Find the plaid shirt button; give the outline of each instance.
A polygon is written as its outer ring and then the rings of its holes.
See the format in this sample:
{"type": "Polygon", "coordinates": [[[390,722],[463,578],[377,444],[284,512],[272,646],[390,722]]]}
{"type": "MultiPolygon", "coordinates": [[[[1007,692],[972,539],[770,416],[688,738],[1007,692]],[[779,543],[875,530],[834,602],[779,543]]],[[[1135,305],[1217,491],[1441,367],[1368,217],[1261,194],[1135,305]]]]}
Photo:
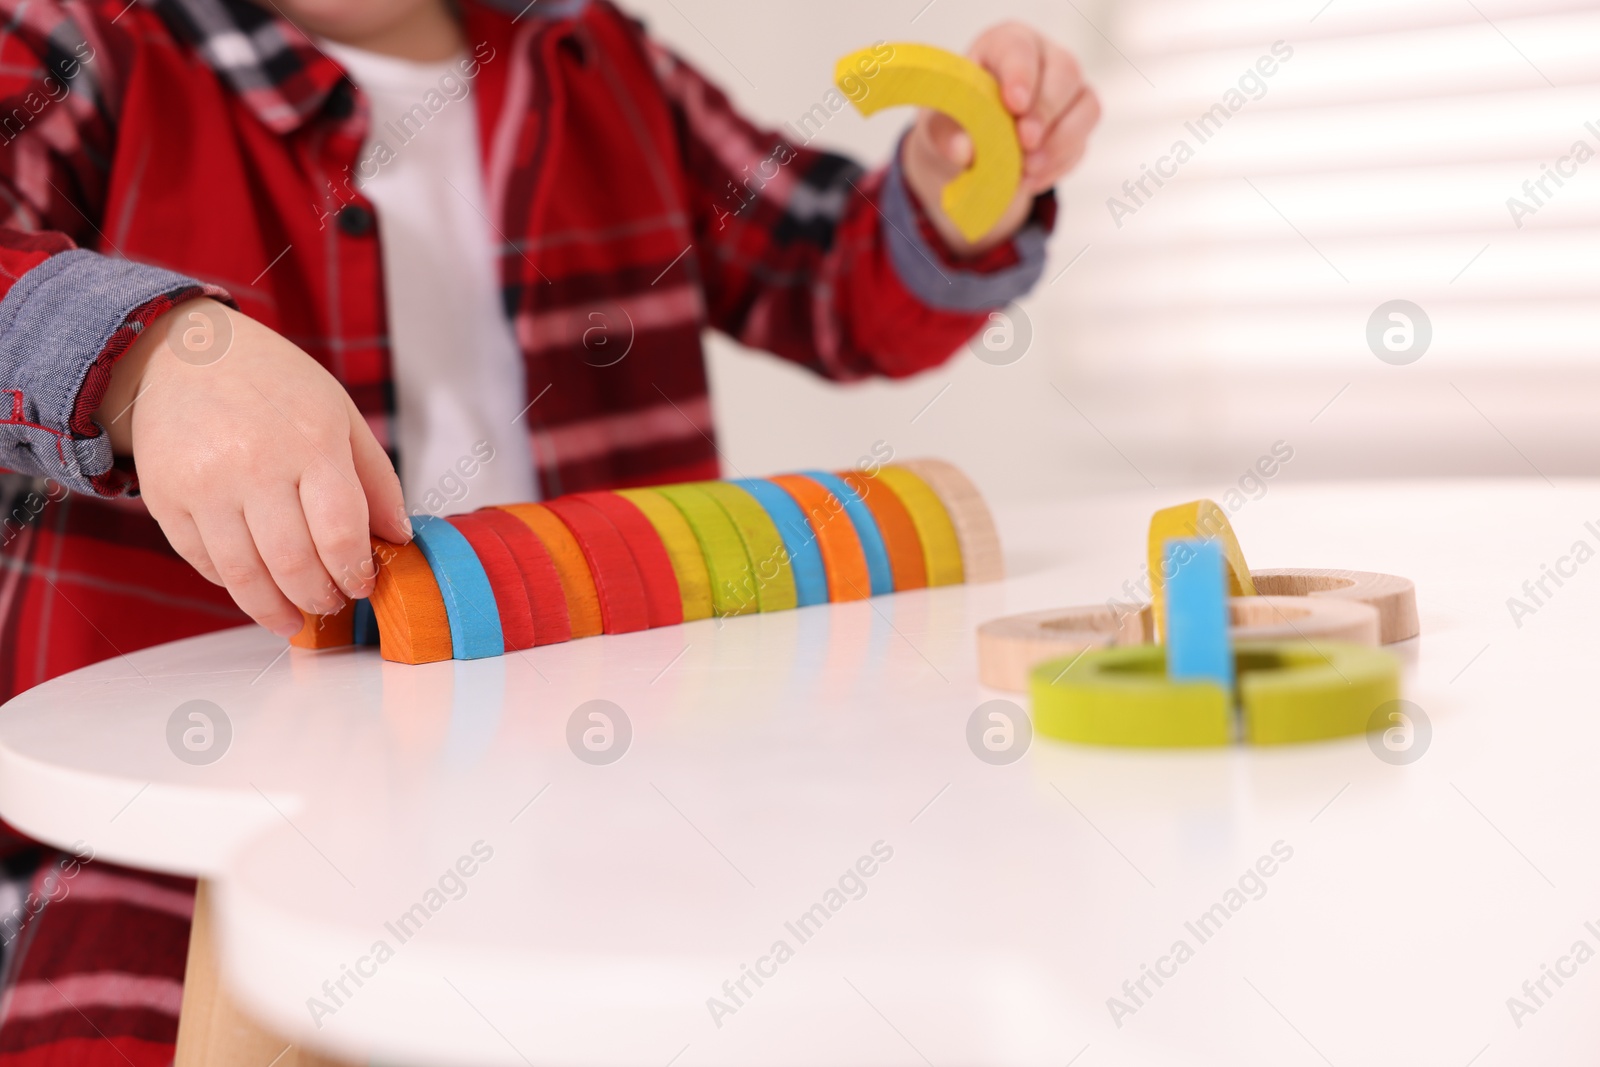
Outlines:
{"type": "Polygon", "coordinates": [[[372,212],[367,208],[359,204],[348,204],[341,209],[336,217],[336,223],[341,232],[350,237],[363,237],[372,232],[375,220],[372,212]]]}

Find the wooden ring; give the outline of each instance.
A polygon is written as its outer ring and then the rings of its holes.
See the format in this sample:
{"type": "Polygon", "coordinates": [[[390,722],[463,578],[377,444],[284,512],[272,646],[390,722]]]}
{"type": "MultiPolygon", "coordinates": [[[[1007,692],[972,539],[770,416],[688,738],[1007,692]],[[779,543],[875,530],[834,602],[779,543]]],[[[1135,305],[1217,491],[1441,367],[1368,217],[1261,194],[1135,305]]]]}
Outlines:
{"type": "MultiPolygon", "coordinates": [[[[1226,690],[1211,681],[1168,681],[1162,646],[1137,645],[1089,651],[1073,659],[1046,661],[1030,675],[1034,729],[1042,735],[1090,744],[1145,747],[1223,746],[1234,737],[1236,719],[1226,690]]],[[[1399,697],[1399,660],[1382,649],[1333,641],[1319,642],[1245,642],[1234,648],[1240,707],[1237,720],[1244,740],[1254,744],[1294,743],[1366,733],[1374,710],[1399,697]]]]}
{"type": "MultiPolygon", "coordinates": [[[[1047,610],[999,618],[981,624],[977,630],[979,677],[983,685],[1011,691],[1027,691],[1030,671],[1044,660],[1072,656],[1089,649],[1147,644],[1153,641],[1153,613],[1148,605],[1111,604],[1047,610]]],[[[1277,640],[1339,641],[1373,646],[1379,643],[1379,618],[1377,610],[1361,602],[1282,596],[1230,597],[1230,640],[1234,642],[1277,640]]]]}
{"type": "Polygon", "coordinates": [[[1322,600],[1358,602],[1372,606],[1379,614],[1379,642],[1390,644],[1415,637],[1421,632],[1414,583],[1400,576],[1349,570],[1288,568],[1252,571],[1251,576],[1258,593],[1280,596],[1307,597],[1322,600]]]}
{"type": "Polygon", "coordinates": [[[643,587],[649,627],[679,624],[684,621],[681,593],[671,559],[656,528],[633,502],[613,492],[582,492],[573,496],[600,511],[613,525],[631,553],[643,587]]]}
{"type": "Polygon", "coordinates": [[[874,596],[892,593],[894,589],[892,570],[886,547],[874,516],[856,491],[836,475],[821,470],[807,470],[802,476],[810,479],[825,489],[841,502],[854,528],[868,568],[870,593],[874,596]]]}
{"type": "Polygon", "coordinates": [[[452,637],[446,607],[432,568],[415,542],[397,545],[372,537],[373,550],[378,571],[371,601],[379,632],[381,657],[393,662],[416,664],[452,659],[452,637]]]}
{"type": "Polygon", "coordinates": [[[828,583],[826,570],[816,537],[800,508],[788,493],[769,481],[757,479],[740,479],[730,483],[750,494],[766,512],[781,536],[791,568],[796,591],[797,606],[802,607],[828,602],[828,583]]]}
{"type": "Polygon", "coordinates": [[[649,617],[643,583],[631,552],[617,529],[603,513],[590,504],[574,496],[564,496],[546,501],[546,506],[562,520],[572,532],[585,556],[597,590],[604,632],[610,634],[636,632],[649,627],[649,617]]]}
{"type": "Polygon", "coordinates": [[[801,475],[780,475],[767,480],[786,492],[803,512],[820,550],[827,581],[829,601],[837,602],[865,599],[871,595],[871,581],[866,559],[853,523],[847,515],[842,501],[819,483],[801,475]]]}
{"type": "Polygon", "coordinates": [[[900,499],[911,517],[923,549],[929,587],[960,584],[964,581],[964,567],[959,540],[951,517],[941,499],[926,482],[908,468],[890,465],[882,467],[876,477],[900,499]]]}
{"type": "Polygon", "coordinates": [[[886,484],[875,485],[877,479],[856,471],[840,471],[838,476],[856,491],[873,515],[889,558],[894,590],[900,592],[924,588],[929,585],[926,556],[921,538],[911,514],[899,496],[886,484]]]}
{"type": "Polygon", "coordinates": [[[1004,578],[1003,552],[997,528],[984,498],[974,483],[958,467],[943,460],[921,458],[898,461],[896,465],[911,471],[924,481],[941,500],[955,529],[963,563],[964,580],[968,583],[998,581],[1004,578]]]}
{"type": "Polygon", "coordinates": [[[539,537],[555,566],[566,602],[570,633],[573,638],[596,636],[604,631],[597,590],[587,560],[572,533],[558,517],[542,504],[529,503],[498,506],[526,525],[539,537]]]}
{"type": "Polygon", "coordinates": [[[680,593],[681,613],[685,622],[712,617],[713,612],[711,584],[705,559],[693,530],[676,507],[662,495],[651,489],[626,489],[617,491],[618,495],[632,502],[653,526],[661,541],[671,563],[680,593]]]}

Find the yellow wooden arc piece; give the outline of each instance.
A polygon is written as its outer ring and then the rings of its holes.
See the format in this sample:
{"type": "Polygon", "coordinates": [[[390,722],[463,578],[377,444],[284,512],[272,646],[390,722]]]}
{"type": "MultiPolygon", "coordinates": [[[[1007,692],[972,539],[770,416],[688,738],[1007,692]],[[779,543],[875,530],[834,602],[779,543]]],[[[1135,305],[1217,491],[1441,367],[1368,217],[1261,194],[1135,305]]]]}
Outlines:
{"type": "Polygon", "coordinates": [[[870,117],[885,108],[902,105],[922,106],[943,112],[965,129],[974,147],[974,165],[947,185],[941,196],[945,213],[968,240],[977,241],[994,229],[1019,194],[1023,161],[1014,118],[1004,104],[995,78],[977,63],[945,50],[921,44],[895,43],[873,46],[843,57],[836,66],[835,81],[861,114],[870,117]]]}
{"type": "Polygon", "coordinates": [[[921,542],[925,560],[928,587],[961,584],[964,580],[964,569],[960,545],[954,525],[943,503],[926,482],[905,467],[883,466],[875,476],[897,496],[910,514],[921,542]]]}
{"type": "Polygon", "coordinates": [[[1165,634],[1164,547],[1169,539],[1209,538],[1219,541],[1227,571],[1227,596],[1253,596],[1256,591],[1240,546],[1225,512],[1213,501],[1202,499],[1160,510],[1151,517],[1148,540],[1148,562],[1155,635],[1162,640],[1165,634]]]}
{"type": "Polygon", "coordinates": [[[662,541],[678,581],[684,621],[692,621],[712,617],[713,603],[710,577],[702,550],[693,530],[676,506],[653,489],[617,489],[618,494],[636,505],[655,529],[662,541]]]}

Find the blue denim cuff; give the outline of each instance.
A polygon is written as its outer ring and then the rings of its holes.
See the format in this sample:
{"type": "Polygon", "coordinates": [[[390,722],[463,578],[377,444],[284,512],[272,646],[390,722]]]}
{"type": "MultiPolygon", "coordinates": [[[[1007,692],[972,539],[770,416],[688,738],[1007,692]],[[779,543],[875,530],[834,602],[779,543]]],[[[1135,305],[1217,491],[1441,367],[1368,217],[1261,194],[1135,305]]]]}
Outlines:
{"type": "Polygon", "coordinates": [[[94,480],[112,468],[113,456],[108,434],[80,438],[72,434],[72,418],[86,377],[115,335],[138,309],[152,301],[201,287],[201,283],[170,271],[79,249],[54,255],[23,275],[0,302],[0,468],[55,479],[75,492],[96,493],[94,480]]]}
{"type": "Polygon", "coordinates": [[[1047,234],[1045,226],[1036,220],[1027,223],[1012,240],[1020,262],[1003,270],[988,272],[952,268],[941,260],[940,252],[928,243],[919,224],[919,214],[903,174],[900,151],[897,146],[882,189],[884,232],[892,265],[904,286],[926,305],[941,310],[962,313],[979,313],[1000,309],[1030,292],[1045,272],[1047,234]]]}

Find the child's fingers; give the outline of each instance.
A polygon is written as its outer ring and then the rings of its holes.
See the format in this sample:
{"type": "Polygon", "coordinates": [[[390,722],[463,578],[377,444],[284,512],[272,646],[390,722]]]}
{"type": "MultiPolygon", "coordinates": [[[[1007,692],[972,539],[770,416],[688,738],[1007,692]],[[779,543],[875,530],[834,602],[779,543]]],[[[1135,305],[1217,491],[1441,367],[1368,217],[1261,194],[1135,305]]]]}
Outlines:
{"type": "Polygon", "coordinates": [[[206,553],[213,563],[222,583],[239,607],[254,620],[274,633],[287,638],[299,632],[304,621],[298,609],[284,595],[272,579],[257,550],[242,512],[215,511],[194,515],[194,522],[203,540],[206,553]]]}
{"type": "Polygon", "coordinates": [[[366,597],[371,591],[375,576],[372,559],[367,498],[348,456],[329,455],[330,462],[319,459],[301,472],[298,503],[317,555],[339,592],[354,598],[366,597]]]}
{"type": "Polygon", "coordinates": [[[412,537],[411,524],[406,514],[401,485],[390,458],[377,441],[365,419],[350,401],[348,406],[351,423],[350,444],[354,471],[365,495],[371,533],[392,543],[404,543],[412,537]]]}
{"type": "Polygon", "coordinates": [[[1041,84],[1033,108],[1019,123],[1019,136],[1024,125],[1032,135],[1024,139],[1024,149],[1031,151],[1037,149],[1046,141],[1047,134],[1070,109],[1086,88],[1077,61],[1070,53],[1053,45],[1046,45],[1041,84]]]}
{"type": "Polygon", "coordinates": [[[1051,187],[1077,164],[1084,154],[1089,136],[1101,116],[1101,106],[1097,95],[1091,90],[1085,90],[1074,105],[1056,124],[1049,133],[1042,148],[1027,158],[1024,179],[1025,183],[1033,192],[1040,192],[1051,187]]]}
{"type": "Polygon", "coordinates": [[[279,590],[300,609],[315,614],[326,614],[338,610],[343,604],[309,531],[299,496],[292,485],[282,484],[261,488],[251,494],[245,502],[244,518],[260,557],[279,590]]]}
{"type": "Polygon", "coordinates": [[[1002,99],[1014,116],[1026,116],[1034,106],[1043,71],[1044,42],[1035,30],[1020,23],[1004,23],[985,33],[974,45],[972,58],[993,73],[1000,84],[1002,99]]]}

